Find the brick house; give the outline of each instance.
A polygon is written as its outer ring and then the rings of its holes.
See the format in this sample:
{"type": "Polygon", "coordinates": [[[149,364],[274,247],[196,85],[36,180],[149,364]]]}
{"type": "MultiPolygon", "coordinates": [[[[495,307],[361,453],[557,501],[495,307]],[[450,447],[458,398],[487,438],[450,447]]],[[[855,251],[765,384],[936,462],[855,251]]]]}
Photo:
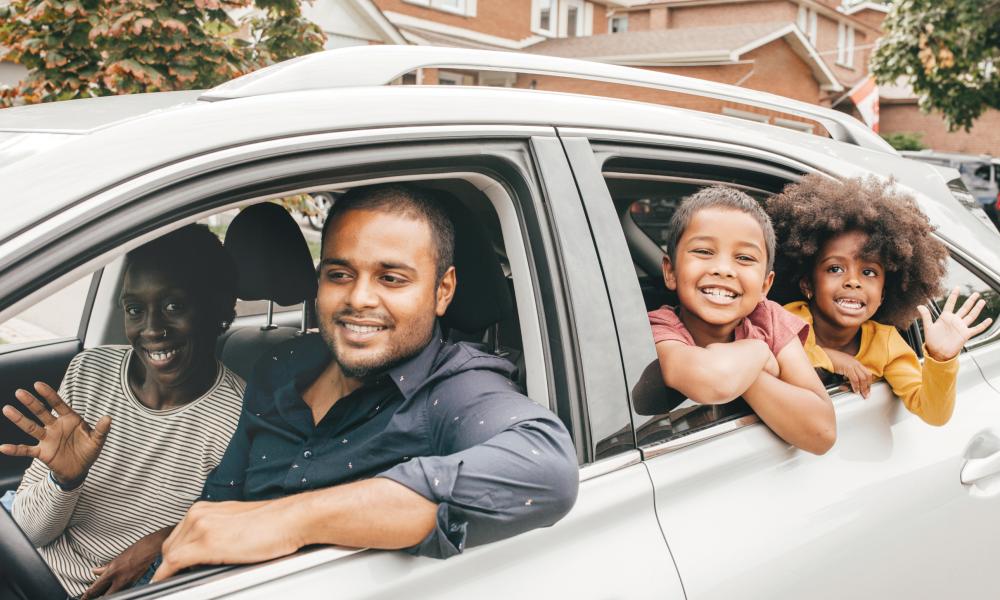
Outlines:
{"type": "MultiPolygon", "coordinates": [[[[882,3],[865,1],[846,8],[837,0],[371,0],[409,43],[520,51],[601,61],[663,71],[744,86],[843,110],[858,116],[847,93],[868,76],[867,64],[888,9],[882,3]]],[[[426,71],[411,75],[406,82],[505,85],[604,95],[666,103],[819,132],[823,129],[798,117],[692,97],[600,83],[511,74],[426,71]]],[[[941,150],[999,153],[1000,113],[989,111],[970,133],[946,133],[940,116],[919,113],[915,98],[902,96],[897,89],[884,88],[881,97],[881,132],[923,132],[925,144],[941,150]]]]}

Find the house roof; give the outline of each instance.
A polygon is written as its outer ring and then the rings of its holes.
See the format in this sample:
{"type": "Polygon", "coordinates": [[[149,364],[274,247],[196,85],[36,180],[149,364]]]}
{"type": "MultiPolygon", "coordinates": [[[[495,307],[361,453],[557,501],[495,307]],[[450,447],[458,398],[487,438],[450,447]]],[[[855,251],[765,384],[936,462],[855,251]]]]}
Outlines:
{"type": "Polygon", "coordinates": [[[526,48],[527,52],[557,56],[592,60],[632,66],[686,66],[726,64],[739,62],[743,55],[755,49],[783,38],[811,69],[823,88],[832,91],[842,91],[843,87],[828,66],[794,24],[783,22],[762,23],[750,23],[734,26],[705,27],[628,32],[571,38],[550,39],[526,48]]]}

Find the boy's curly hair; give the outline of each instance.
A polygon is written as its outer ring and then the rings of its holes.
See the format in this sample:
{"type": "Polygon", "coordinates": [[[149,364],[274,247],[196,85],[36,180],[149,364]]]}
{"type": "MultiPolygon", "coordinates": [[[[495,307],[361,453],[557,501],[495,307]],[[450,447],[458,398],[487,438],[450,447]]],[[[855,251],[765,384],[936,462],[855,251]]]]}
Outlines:
{"type": "Polygon", "coordinates": [[[880,262],[885,270],[884,300],[873,318],[879,322],[906,328],[916,316],[916,307],[927,299],[939,295],[946,270],[947,248],[931,235],[933,228],[913,197],[895,188],[893,182],[872,177],[837,180],[818,175],[808,175],[797,183],[789,185],[779,194],[768,199],[766,207],[779,241],[775,283],[771,296],[782,302],[802,299],[798,284],[803,277],[810,277],[817,256],[827,241],[841,233],[859,231],[869,237],[863,251],[880,262]]]}

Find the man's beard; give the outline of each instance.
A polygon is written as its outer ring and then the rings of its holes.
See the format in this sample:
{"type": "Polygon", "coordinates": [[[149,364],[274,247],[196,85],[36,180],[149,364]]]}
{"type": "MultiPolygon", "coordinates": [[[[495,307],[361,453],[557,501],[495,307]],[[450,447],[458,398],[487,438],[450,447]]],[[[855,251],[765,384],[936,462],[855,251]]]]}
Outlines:
{"type": "Polygon", "coordinates": [[[364,314],[350,309],[346,309],[339,312],[327,321],[320,321],[320,332],[332,355],[333,360],[337,362],[343,374],[348,378],[364,380],[372,380],[418,354],[426,347],[433,332],[434,317],[422,336],[415,330],[422,329],[422,323],[417,323],[406,329],[397,331],[395,322],[390,318],[379,315],[364,314]],[[361,319],[374,317],[379,321],[387,324],[389,334],[391,338],[387,348],[378,354],[367,356],[359,360],[348,362],[338,350],[334,329],[339,327],[338,321],[346,316],[361,319]]]}

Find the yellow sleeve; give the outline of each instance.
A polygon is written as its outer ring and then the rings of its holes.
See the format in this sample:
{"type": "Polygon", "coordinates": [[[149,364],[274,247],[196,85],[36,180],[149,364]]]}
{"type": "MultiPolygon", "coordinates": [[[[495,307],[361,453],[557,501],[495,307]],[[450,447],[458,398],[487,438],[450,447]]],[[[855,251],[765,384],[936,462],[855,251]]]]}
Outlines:
{"type": "Polygon", "coordinates": [[[894,328],[888,339],[888,354],[889,362],[885,365],[883,375],[895,394],[900,397],[907,409],[930,425],[941,426],[948,422],[953,412],[956,394],[956,380],[958,369],[958,357],[944,362],[933,360],[924,349],[924,363],[922,368],[915,353],[906,343],[894,328]]]}

